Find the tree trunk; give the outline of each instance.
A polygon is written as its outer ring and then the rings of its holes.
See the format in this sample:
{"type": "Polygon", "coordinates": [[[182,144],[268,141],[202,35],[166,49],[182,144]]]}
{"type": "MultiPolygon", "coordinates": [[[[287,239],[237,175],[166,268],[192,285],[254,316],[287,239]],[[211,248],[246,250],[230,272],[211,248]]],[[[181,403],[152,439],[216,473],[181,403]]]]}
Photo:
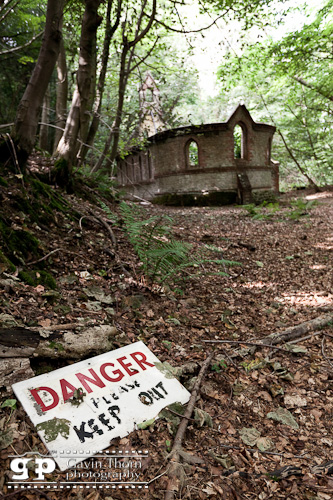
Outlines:
{"type": "Polygon", "coordinates": [[[116,117],[112,126],[107,140],[102,154],[95,165],[92,171],[93,172],[100,170],[108,152],[112,141],[113,140],[111,153],[110,156],[107,160],[107,167],[108,171],[111,171],[112,163],[116,156],[118,147],[120,132],[120,128],[122,117],[123,108],[125,93],[128,77],[129,76],[126,70],[126,62],[127,54],[129,50],[129,46],[127,42],[123,47],[121,58],[121,62],[119,79],[118,90],[118,100],[116,113],[116,117]],[[114,158],[112,160],[111,158],[113,154],[114,158]]]}
{"type": "Polygon", "coordinates": [[[64,46],[63,41],[61,43],[59,56],[57,62],[57,84],[56,107],[56,126],[60,127],[55,129],[55,136],[53,150],[55,152],[57,148],[59,142],[63,134],[66,122],[67,105],[68,85],[68,76],[66,59],[66,55],[64,46]]]}
{"type": "Polygon", "coordinates": [[[122,120],[123,107],[126,88],[128,80],[130,74],[140,63],[131,68],[131,64],[134,54],[135,47],[147,34],[151,28],[155,18],[156,10],[157,0],[153,0],[152,9],[148,22],[145,28],[140,32],[142,22],[145,16],[144,10],[146,5],[146,2],[142,7],[138,18],[134,40],[129,41],[125,33],[125,23],[123,26],[123,48],[121,56],[121,62],[118,89],[118,101],[115,120],[113,124],[103,152],[99,159],[91,171],[94,172],[100,169],[112,142],[112,147],[110,156],[107,160],[107,169],[111,174],[113,163],[117,154],[120,135],[120,128],[122,120]],[[129,54],[128,61],[127,58],[128,52],[129,54]]]}
{"type": "Polygon", "coordinates": [[[277,131],[281,138],[288,153],[302,174],[306,177],[309,182],[310,186],[317,192],[321,192],[320,188],[305,171],[299,163],[292,151],[289,147],[282,133],[278,128],[277,131]]]}
{"type": "MultiPolygon", "coordinates": [[[[64,0],[48,0],[44,35],[38,59],[29,82],[19,105],[12,133],[13,144],[16,149],[16,157],[18,164],[22,169],[25,165],[26,161],[34,146],[40,113],[40,109],[46,91],[59,53],[62,36],[62,30],[63,10],[64,0]]],[[[15,156],[14,152],[9,144],[5,143],[0,145],[0,157],[3,165],[12,160],[12,155],[15,156]]]]}
{"type": "Polygon", "coordinates": [[[85,142],[87,146],[82,144],[79,161],[81,165],[86,157],[89,147],[93,145],[100,121],[100,116],[107,69],[110,45],[112,38],[119,24],[120,18],[121,1],[118,2],[117,16],[115,24],[111,27],[111,11],[113,0],[108,0],[106,20],[105,35],[101,62],[101,66],[97,88],[95,101],[93,107],[93,117],[85,142]]]}
{"type": "Polygon", "coordinates": [[[60,168],[67,168],[70,174],[72,168],[77,150],[77,141],[80,129],[84,131],[84,125],[88,118],[87,111],[91,89],[91,84],[94,77],[94,60],[96,44],[96,33],[102,19],[97,13],[101,0],[86,0],[85,5],[85,10],[82,22],[80,46],[79,66],[77,76],[77,84],[73,95],[71,108],[67,119],[64,133],[58,145],[56,156],[65,161],[65,167],[60,168]]]}
{"type": "Polygon", "coordinates": [[[39,137],[39,147],[41,150],[48,151],[49,149],[48,141],[49,135],[49,126],[48,128],[49,120],[50,97],[49,87],[45,94],[43,102],[41,118],[41,121],[39,137]]]}
{"type": "Polygon", "coordinates": [[[269,110],[265,100],[262,94],[259,94],[264,105],[269,114],[271,119],[273,123],[276,127],[276,129],[281,138],[286,149],[289,155],[296,165],[297,167],[300,171],[307,179],[312,187],[314,188],[316,192],[320,192],[321,190],[319,187],[305,171],[300,164],[290,148],[287,143],[284,136],[281,131],[277,126],[269,110]]]}

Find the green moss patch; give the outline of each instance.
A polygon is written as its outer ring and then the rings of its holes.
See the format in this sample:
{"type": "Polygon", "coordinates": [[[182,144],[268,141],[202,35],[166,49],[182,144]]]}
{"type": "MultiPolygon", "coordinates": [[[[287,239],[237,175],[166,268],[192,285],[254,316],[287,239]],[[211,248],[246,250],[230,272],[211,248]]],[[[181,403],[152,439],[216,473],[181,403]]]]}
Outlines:
{"type": "Polygon", "coordinates": [[[15,272],[16,268],[16,266],[5,256],[1,250],[0,251],[0,272],[8,271],[11,272],[15,272]]]}
{"type": "Polygon", "coordinates": [[[6,187],[8,186],[8,182],[2,177],[0,175],[0,186],[6,187]]]}
{"type": "Polygon", "coordinates": [[[5,220],[0,218],[0,232],[3,242],[3,249],[8,259],[15,264],[22,264],[27,258],[39,256],[40,241],[28,231],[21,229],[16,230],[9,226],[5,220]]]}
{"type": "Polygon", "coordinates": [[[68,439],[70,428],[70,421],[63,419],[56,418],[40,423],[36,427],[37,431],[44,431],[44,438],[46,442],[50,442],[56,440],[59,434],[64,438],[68,439]]]}
{"type": "Polygon", "coordinates": [[[44,270],[32,271],[20,271],[18,274],[19,279],[25,283],[31,286],[35,287],[38,285],[42,285],[50,289],[54,290],[58,287],[56,281],[51,274],[44,270]]]}
{"type": "Polygon", "coordinates": [[[59,211],[68,215],[69,208],[67,203],[63,197],[51,186],[42,182],[37,179],[28,179],[28,191],[18,194],[13,197],[14,207],[24,213],[34,223],[48,225],[55,220],[55,211],[59,211]]]}

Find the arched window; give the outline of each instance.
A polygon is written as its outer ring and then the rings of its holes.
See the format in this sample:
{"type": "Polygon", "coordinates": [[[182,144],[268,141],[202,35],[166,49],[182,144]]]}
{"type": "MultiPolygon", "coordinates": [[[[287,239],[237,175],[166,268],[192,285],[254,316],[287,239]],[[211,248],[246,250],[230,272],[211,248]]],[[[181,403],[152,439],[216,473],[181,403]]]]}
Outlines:
{"type": "Polygon", "coordinates": [[[199,167],[199,151],[197,142],[194,140],[192,140],[187,143],[186,151],[187,149],[187,164],[189,168],[192,168],[199,167]]]}
{"type": "Polygon", "coordinates": [[[234,158],[237,159],[246,159],[247,153],[247,142],[246,131],[245,127],[241,124],[236,124],[234,128],[233,134],[234,142],[234,158]]]}

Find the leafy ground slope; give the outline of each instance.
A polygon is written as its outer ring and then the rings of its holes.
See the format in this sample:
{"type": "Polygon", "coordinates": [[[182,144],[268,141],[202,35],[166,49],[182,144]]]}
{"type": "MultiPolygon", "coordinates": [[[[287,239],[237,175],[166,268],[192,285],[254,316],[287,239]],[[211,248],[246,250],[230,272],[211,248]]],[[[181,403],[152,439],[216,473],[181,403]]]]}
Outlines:
{"type": "MultiPolygon", "coordinates": [[[[54,209],[54,218],[48,225],[35,222],[12,202],[16,190],[2,187],[2,200],[16,229],[30,230],[40,241],[38,256],[27,253],[16,265],[16,272],[2,266],[1,309],[2,328],[16,325],[44,327],[85,321],[92,325],[113,324],[118,332],[113,343],[114,349],[141,339],[162,360],[176,367],[185,367],[180,380],[190,388],[207,354],[214,348],[216,356],[203,382],[195,416],[188,424],[183,450],[195,457],[185,459],[186,476],[182,492],[176,498],[191,499],[330,499],[333,495],[333,481],[325,469],[316,473],[312,467],[330,462],[332,446],[333,390],[332,386],[333,330],[330,325],[294,345],[302,348],[290,353],[282,349],[261,349],[244,358],[232,356],[239,344],[211,344],[208,340],[255,341],[269,334],[317,317],[333,307],[332,253],[333,196],[329,190],[319,195],[319,204],[308,211],[304,207],[294,216],[290,202],[299,192],[286,195],[279,210],[262,209],[254,214],[241,207],[203,208],[169,208],[146,205],[148,215],[167,214],[174,219],[174,234],[197,247],[208,244],[216,246],[219,256],[242,264],[229,269],[229,277],[212,275],[203,265],[196,279],[188,278],[171,291],[148,286],[141,274],[138,261],[120,225],[112,227],[118,242],[116,251],[105,228],[93,220],[79,224],[80,217],[94,215],[106,219],[104,211],[80,197],[64,195],[67,204],[77,214],[68,219],[66,212],[54,209]],[[44,262],[56,282],[57,289],[52,293],[46,284],[28,284],[16,279],[19,270],[54,251],[44,262]],[[278,471],[285,466],[295,466],[294,474],[278,471]],[[276,419],[276,412],[290,418],[284,423],[276,419]]],[[[26,490],[13,494],[6,486],[10,476],[8,456],[14,451],[19,454],[36,449],[42,453],[45,449],[24,411],[19,405],[14,411],[7,407],[2,408],[0,420],[2,470],[0,498],[103,499],[151,498],[161,499],[166,485],[166,456],[180,419],[176,413],[170,413],[145,430],[138,430],[112,445],[124,449],[147,449],[150,457],[144,461],[144,477],[151,482],[147,492],[94,490],[45,492],[26,490]]],[[[64,366],[68,360],[44,360],[32,362],[32,368],[39,372],[64,366]]],[[[2,403],[14,397],[11,393],[2,392],[2,403]]],[[[110,205],[110,210],[117,213],[119,207],[110,205]]]]}

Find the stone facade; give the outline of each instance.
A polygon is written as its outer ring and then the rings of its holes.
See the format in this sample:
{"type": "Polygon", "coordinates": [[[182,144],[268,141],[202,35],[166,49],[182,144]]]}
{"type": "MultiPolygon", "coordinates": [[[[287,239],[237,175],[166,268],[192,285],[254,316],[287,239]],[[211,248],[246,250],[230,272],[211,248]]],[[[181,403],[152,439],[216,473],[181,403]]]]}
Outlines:
{"type": "Polygon", "coordinates": [[[141,198],[147,200],[165,203],[193,203],[203,204],[211,202],[222,203],[237,201],[243,203],[251,202],[256,193],[278,192],[278,163],[271,160],[271,146],[275,127],[270,125],[255,123],[244,105],[239,105],[226,123],[220,123],[185,127],[163,131],[148,138],[148,142],[145,150],[133,150],[123,159],[118,159],[118,184],[125,190],[127,197],[135,199],[141,198]],[[237,136],[235,132],[237,124],[240,128],[238,136],[241,142],[237,151],[237,136]]]}

